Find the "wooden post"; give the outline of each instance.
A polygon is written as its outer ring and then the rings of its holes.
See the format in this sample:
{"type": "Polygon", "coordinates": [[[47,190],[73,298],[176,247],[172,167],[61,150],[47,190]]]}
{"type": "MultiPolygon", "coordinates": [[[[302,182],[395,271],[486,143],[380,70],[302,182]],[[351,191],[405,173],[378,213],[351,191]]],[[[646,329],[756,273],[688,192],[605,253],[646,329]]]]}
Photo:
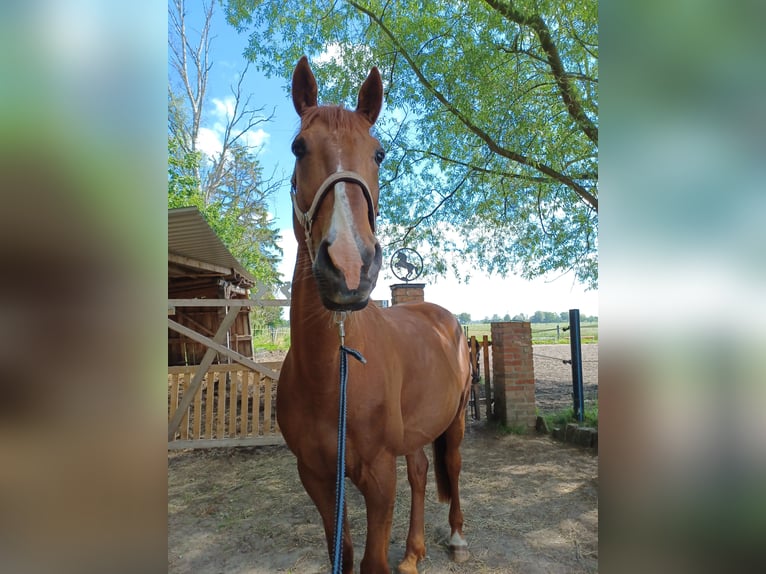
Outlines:
{"type": "MultiPolygon", "coordinates": [[[[183,440],[188,440],[189,428],[189,415],[188,408],[185,412],[181,422],[180,431],[180,438],[183,440]]],[[[188,374],[179,374],[179,390],[184,396],[187,391],[185,387],[188,387],[188,383],[189,379],[188,374]]]]}
{"type": "Polygon", "coordinates": [[[238,390],[239,382],[242,377],[242,372],[231,373],[229,388],[229,409],[228,432],[228,437],[233,439],[236,435],[236,411],[238,390]]]}
{"type": "Polygon", "coordinates": [[[258,436],[260,433],[259,429],[260,427],[260,381],[260,376],[256,373],[252,373],[251,381],[253,385],[253,393],[252,402],[250,406],[251,412],[247,414],[251,415],[252,436],[258,436]]]}
{"type": "Polygon", "coordinates": [[[488,336],[484,335],[482,340],[483,354],[483,359],[485,391],[485,398],[486,414],[487,420],[492,420],[491,388],[489,362],[489,343],[488,336]]]}
{"type": "Polygon", "coordinates": [[[227,373],[219,372],[219,375],[217,389],[217,398],[216,402],[217,408],[217,417],[216,438],[220,439],[224,438],[225,418],[226,402],[225,398],[226,392],[226,385],[227,373]]]}
{"type": "Polygon", "coordinates": [[[473,418],[480,421],[479,396],[479,390],[478,355],[478,343],[476,337],[472,335],[469,340],[469,358],[471,369],[471,395],[473,399],[473,418]]]}
{"type": "Polygon", "coordinates": [[[208,376],[205,398],[206,396],[205,405],[205,425],[204,438],[208,439],[212,439],[213,415],[213,406],[214,400],[213,389],[212,372],[208,376]]]}
{"type": "Polygon", "coordinates": [[[202,407],[201,398],[202,392],[194,392],[194,417],[193,434],[192,439],[202,439],[202,430],[201,417],[202,407]]]}
{"type": "Polygon", "coordinates": [[[261,378],[264,383],[264,406],[263,415],[264,419],[263,426],[263,434],[267,435],[272,433],[271,426],[272,396],[272,380],[264,377],[261,378]]]}

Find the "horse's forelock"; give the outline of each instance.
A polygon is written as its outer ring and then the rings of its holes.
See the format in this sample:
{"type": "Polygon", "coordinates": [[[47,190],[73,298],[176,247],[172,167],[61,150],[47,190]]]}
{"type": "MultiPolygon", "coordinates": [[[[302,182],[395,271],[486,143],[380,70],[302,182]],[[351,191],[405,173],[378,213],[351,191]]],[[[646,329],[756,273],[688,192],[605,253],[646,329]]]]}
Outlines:
{"type": "Polygon", "coordinates": [[[362,116],[341,106],[333,105],[324,105],[308,109],[301,118],[301,129],[307,129],[315,120],[320,120],[327,124],[331,129],[347,130],[352,129],[361,129],[367,132],[370,127],[362,116]]]}

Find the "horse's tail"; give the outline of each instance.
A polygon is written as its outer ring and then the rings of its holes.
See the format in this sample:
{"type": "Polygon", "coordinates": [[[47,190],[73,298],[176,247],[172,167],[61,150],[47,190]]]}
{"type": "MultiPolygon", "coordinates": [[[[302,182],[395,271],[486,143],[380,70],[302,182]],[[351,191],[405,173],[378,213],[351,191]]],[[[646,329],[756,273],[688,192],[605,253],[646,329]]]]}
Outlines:
{"type": "Polygon", "coordinates": [[[445,431],[433,441],[433,450],[434,470],[436,481],[439,502],[450,502],[451,498],[451,486],[449,474],[447,470],[446,457],[447,440],[445,431]]]}
{"type": "MultiPolygon", "coordinates": [[[[455,418],[447,429],[433,441],[433,464],[437,487],[438,498],[440,502],[451,502],[453,489],[452,480],[458,480],[460,459],[459,451],[455,454],[464,435],[465,411],[470,398],[471,380],[470,369],[466,369],[462,392],[455,418]],[[450,474],[447,463],[447,449],[455,449],[451,452],[453,460],[457,456],[458,467],[450,474]],[[450,438],[454,444],[448,444],[448,433],[450,438]]],[[[450,314],[455,328],[454,334],[457,348],[465,359],[465,366],[470,366],[468,347],[462,327],[454,316],[450,314]]]]}

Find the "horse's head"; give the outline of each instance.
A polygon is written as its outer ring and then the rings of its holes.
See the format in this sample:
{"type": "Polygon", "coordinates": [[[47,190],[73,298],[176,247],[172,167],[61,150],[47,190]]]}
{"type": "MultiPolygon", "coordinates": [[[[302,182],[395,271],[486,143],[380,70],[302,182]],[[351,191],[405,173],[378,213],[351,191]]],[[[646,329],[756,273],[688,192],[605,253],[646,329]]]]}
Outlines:
{"type": "Polygon", "coordinates": [[[317,85],[305,55],[295,69],[292,81],[292,95],[294,106],[301,119],[301,128],[292,145],[296,161],[293,183],[294,227],[299,244],[304,241],[312,262],[312,269],[324,307],[337,311],[357,310],[366,306],[377,279],[382,259],[381,249],[375,235],[375,221],[378,209],[378,168],[385,154],[378,140],[369,133],[382,107],[383,88],[378,68],[373,68],[360,89],[356,111],[351,111],[335,106],[317,106],[317,85]]]}

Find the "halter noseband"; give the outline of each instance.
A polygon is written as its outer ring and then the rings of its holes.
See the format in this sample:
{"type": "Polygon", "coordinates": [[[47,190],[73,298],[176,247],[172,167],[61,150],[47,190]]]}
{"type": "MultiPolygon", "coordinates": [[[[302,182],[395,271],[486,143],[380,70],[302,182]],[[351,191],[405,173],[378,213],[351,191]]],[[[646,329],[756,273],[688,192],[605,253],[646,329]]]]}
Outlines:
{"type": "Polygon", "coordinates": [[[322,200],[337,183],[342,182],[353,183],[359,185],[368,204],[368,216],[372,231],[375,232],[375,224],[376,214],[369,186],[365,180],[358,173],[351,171],[340,171],[329,175],[319,187],[308,210],[303,213],[297,202],[297,193],[296,179],[294,172],[291,184],[291,197],[296,218],[304,229],[306,242],[312,263],[314,262],[314,255],[312,246],[311,231],[313,223],[316,217],[316,212],[322,200]]]}

